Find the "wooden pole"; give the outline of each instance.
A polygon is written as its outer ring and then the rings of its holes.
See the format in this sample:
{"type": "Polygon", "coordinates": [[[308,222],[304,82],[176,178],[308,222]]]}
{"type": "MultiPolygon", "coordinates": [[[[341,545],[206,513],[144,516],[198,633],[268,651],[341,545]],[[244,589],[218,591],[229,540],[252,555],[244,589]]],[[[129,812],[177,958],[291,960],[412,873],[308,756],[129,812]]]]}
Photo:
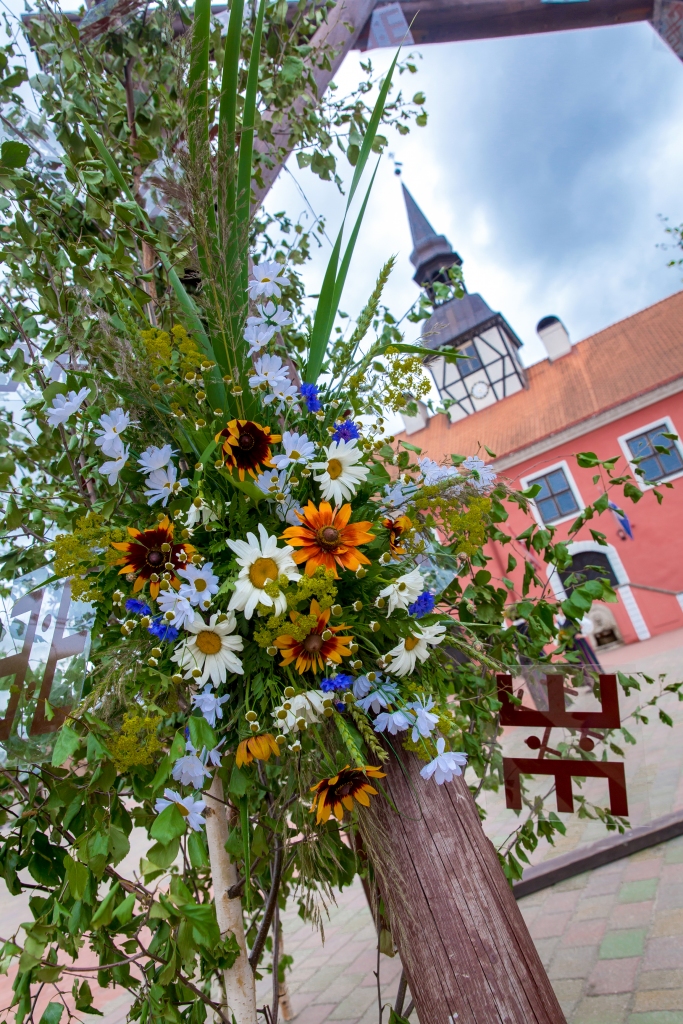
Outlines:
{"type": "Polygon", "coordinates": [[[424,1024],[567,1024],[493,847],[483,831],[476,806],[463,777],[440,786],[420,778],[421,761],[401,750],[387,762],[384,788],[390,800],[377,796],[360,816],[360,828],[390,916],[392,930],[420,1021],[424,1024]]]}

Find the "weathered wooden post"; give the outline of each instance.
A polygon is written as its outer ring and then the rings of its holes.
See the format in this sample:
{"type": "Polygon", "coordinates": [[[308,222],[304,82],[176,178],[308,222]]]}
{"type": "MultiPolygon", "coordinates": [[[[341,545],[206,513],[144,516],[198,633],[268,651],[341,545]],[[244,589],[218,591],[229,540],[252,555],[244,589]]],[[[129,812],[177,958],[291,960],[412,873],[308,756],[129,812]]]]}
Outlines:
{"type": "Polygon", "coordinates": [[[359,825],[390,915],[393,936],[399,951],[421,1024],[565,1024],[565,1019],[490,840],[484,834],[476,807],[463,776],[440,786],[419,777],[421,762],[401,749],[387,763],[384,787],[391,801],[376,797],[362,814],[359,825]]]}

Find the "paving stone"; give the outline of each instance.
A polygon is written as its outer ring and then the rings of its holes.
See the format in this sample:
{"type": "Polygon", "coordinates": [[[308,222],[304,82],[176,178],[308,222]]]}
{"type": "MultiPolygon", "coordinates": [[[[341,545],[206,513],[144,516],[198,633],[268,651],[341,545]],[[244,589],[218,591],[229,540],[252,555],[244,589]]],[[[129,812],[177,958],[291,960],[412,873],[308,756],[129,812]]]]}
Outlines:
{"type": "Polygon", "coordinates": [[[665,988],[681,988],[683,991],[683,970],[652,970],[650,971],[641,971],[638,980],[638,990],[644,990],[652,988],[658,989],[665,988]]]}
{"type": "Polygon", "coordinates": [[[649,939],[645,953],[644,966],[649,969],[669,969],[673,970],[683,968],[683,942],[672,942],[669,937],[654,937],[649,939]]]}
{"type": "Polygon", "coordinates": [[[637,972],[640,961],[639,957],[610,960],[600,960],[595,966],[590,976],[586,991],[588,995],[602,995],[615,994],[633,991],[637,972]]]}
{"type": "Polygon", "coordinates": [[[355,1020],[364,1014],[370,1005],[376,1002],[377,996],[376,991],[370,987],[360,987],[350,991],[329,1016],[329,1020],[346,1020],[347,1018],[355,1020]]]}
{"type": "Polygon", "coordinates": [[[628,995],[603,996],[585,997],[578,1005],[573,1015],[571,1024],[624,1024],[627,1015],[628,995]]]}
{"type": "Polygon", "coordinates": [[[615,903],[615,897],[611,895],[606,896],[595,896],[581,900],[576,910],[575,917],[578,920],[585,920],[595,918],[606,918],[610,912],[615,903]]]}
{"type": "Polygon", "coordinates": [[[595,962],[597,951],[596,947],[574,947],[559,950],[553,958],[548,974],[551,979],[566,979],[587,978],[595,962]]]}
{"type": "Polygon", "coordinates": [[[619,894],[618,898],[621,903],[637,903],[653,899],[657,892],[659,879],[656,876],[651,878],[634,881],[625,882],[619,890],[619,894]]]}
{"type": "Polygon", "coordinates": [[[683,863],[683,837],[680,837],[666,844],[667,849],[664,856],[665,864],[669,865],[674,864],[679,864],[683,863]]]}
{"type": "Polygon", "coordinates": [[[655,989],[637,992],[635,996],[635,1002],[633,1008],[635,1012],[641,1012],[658,1010],[683,1010],[683,991],[676,989],[667,988],[663,989],[655,989]]]}
{"type": "Polygon", "coordinates": [[[334,1004],[313,1004],[296,1013],[297,1024],[321,1024],[329,1018],[329,1015],[335,1008],[334,1004]]]}
{"type": "Polygon", "coordinates": [[[541,960],[546,970],[551,962],[559,942],[558,938],[534,940],[534,944],[541,960]]]}
{"type": "Polygon", "coordinates": [[[628,859],[623,874],[623,878],[624,882],[636,881],[658,877],[663,863],[663,859],[661,853],[657,852],[653,854],[649,851],[642,851],[642,853],[634,855],[628,859]],[[649,856],[644,856],[641,854],[652,854],[649,856]]]}
{"type": "Polygon", "coordinates": [[[683,1024],[683,1014],[675,1012],[665,1011],[656,1011],[645,1013],[635,1013],[630,1015],[628,1019],[628,1024],[683,1024]]]}
{"type": "Polygon", "coordinates": [[[562,935],[571,918],[571,913],[553,914],[537,916],[530,929],[531,938],[550,938],[562,935]]]}
{"type": "Polygon", "coordinates": [[[654,905],[653,901],[617,904],[613,907],[608,920],[610,929],[645,927],[649,925],[654,905]]]}
{"type": "Polygon", "coordinates": [[[683,884],[674,884],[661,882],[659,887],[658,898],[661,904],[671,909],[683,908],[683,884]]]}
{"type": "Polygon", "coordinates": [[[655,937],[666,936],[679,936],[683,935],[683,908],[671,911],[663,911],[656,914],[650,934],[655,937]]]}
{"type": "Polygon", "coordinates": [[[565,930],[560,943],[563,946],[594,946],[602,940],[606,925],[605,919],[593,919],[585,921],[576,921],[570,924],[565,930]]]}
{"type": "Polygon", "coordinates": [[[583,992],[583,981],[579,979],[558,980],[553,981],[553,988],[564,1013],[568,1016],[572,1013],[583,992]]]}
{"type": "Polygon", "coordinates": [[[611,931],[606,934],[601,945],[599,952],[600,959],[613,959],[639,956],[643,954],[646,933],[645,929],[623,929],[616,931],[611,931]]]}

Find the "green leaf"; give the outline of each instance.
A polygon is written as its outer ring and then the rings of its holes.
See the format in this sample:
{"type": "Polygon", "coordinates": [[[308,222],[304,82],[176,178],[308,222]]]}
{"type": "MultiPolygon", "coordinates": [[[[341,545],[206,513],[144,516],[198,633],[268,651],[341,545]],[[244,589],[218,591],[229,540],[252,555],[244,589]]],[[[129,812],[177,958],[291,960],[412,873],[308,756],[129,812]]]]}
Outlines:
{"type": "Polygon", "coordinates": [[[215,732],[203,716],[191,715],[188,722],[191,742],[200,753],[204,746],[209,750],[214,748],[217,743],[217,738],[215,732]]]}
{"type": "Polygon", "coordinates": [[[123,926],[129,923],[133,915],[136,897],[134,893],[130,893],[116,909],[113,916],[123,926]]]}
{"type": "Polygon", "coordinates": [[[150,831],[150,836],[163,845],[168,845],[171,841],[184,833],[186,829],[185,819],[174,802],[172,803],[159,814],[152,825],[150,831]]]}
{"type": "Polygon", "coordinates": [[[187,848],[191,866],[196,869],[209,867],[209,861],[203,832],[197,832],[193,831],[188,840],[187,848]]]}
{"type": "Polygon", "coordinates": [[[7,167],[18,169],[22,168],[26,165],[30,152],[30,147],[23,143],[14,141],[6,141],[1,144],[0,150],[2,163],[7,167]]]}
{"type": "Polygon", "coordinates": [[[211,948],[217,945],[221,940],[215,913],[215,907],[213,903],[201,904],[187,903],[179,908],[179,913],[192,923],[195,940],[201,945],[211,948]]]}
{"type": "Polygon", "coordinates": [[[410,1024],[410,1022],[405,1018],[396,1013],[394,1009],[390,1008],[389,1024],[410,1024]]]}
{"type": "Polygon", "coordinates": [[[60,767],[67,759],[75,754],[80,744],[81,740],[78,734],[67,725],[63,725],[58,734],[56,742],[53,750],[51,763],[53,767],[60,767]]]}
{"type": "Polygon", "coordinates": [[[108,926],[111,922],[113,917],[117,895],[120,888],[120,883],[116,882],[112,887],[107,895],[95,912],[91,921],[91,928],[95,929],[108,926]]]}
{"type": "Polygon", "coordinates": [[[50,1002],[43,1013],[38,1024],[60,1024],[61,1019],[64,1008],[63,1003],[50,1002]]]}
{"type": "Polygon", "coordinates": [[[241,797],[246,793],[249,783],[249,781],[245,774],[235,765],[232,770],[229,787],[229,791],[232,796],[241,797]]]}
{"type": "Polygon", "coordinates": [[[304,67],[304,63],[303,59],[295,55],[290,55],[286,56],[283,62],[282,67],[279,73],[279,79],[284,83],[289,85],[296,83],[303,73],[304,67]]]}
{"type": "Polygon", "coordinates": [[[161,868],[166,869],[175,861],[179,851],[179,839],[177,836],[166,845],[158,843],[151,847],[147,854],[147,859],[152,863],[161,868]]]}
{"type": "Polygon", "coordinates": [[[89,875],[88,868],[83,864],[75,860],[67,853],[64,856],[64,866],[66,870],[67,880],[71,894],[75,900],[82,900],[88,880],[89,875]]]}

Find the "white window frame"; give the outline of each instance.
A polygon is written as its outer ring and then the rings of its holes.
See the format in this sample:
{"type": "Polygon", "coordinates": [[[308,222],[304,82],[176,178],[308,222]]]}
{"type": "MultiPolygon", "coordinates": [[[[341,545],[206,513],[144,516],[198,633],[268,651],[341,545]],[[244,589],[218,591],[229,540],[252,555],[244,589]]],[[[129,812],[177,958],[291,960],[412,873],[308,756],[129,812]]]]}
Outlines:
{"type": "Polygon", "coordinates": [[[632,461],[633,457],[627,443],[631,439],[659,426],[665,425],[667,432],[679,435],[679,440],[671,443],[676,447],[681,458],[683,461],[683,447],[681,443],[679,431],[675,427],[670,416],[664,415],[649,423],[640,426],[618,437],[618,441],[629,467],[634,474],[634,479],[642,492],[649,491],[667,481],[671,481],[683,477],[683,469],[671,474],[651,483],[646,482],[643,478],[635,473],[636,466],[632,461]]]}
{"type": "Polygon", "coordinates": [[[524,491],[540,479],[559,469],[562,468],[579,510],[545,524],[534,498],[531,502],[531,510],[537,523],[541,528],[554,527],[576,518],[586,507],[566,460],[562,460],[530,475],[521,477],[520,482],[524,491]]]}

